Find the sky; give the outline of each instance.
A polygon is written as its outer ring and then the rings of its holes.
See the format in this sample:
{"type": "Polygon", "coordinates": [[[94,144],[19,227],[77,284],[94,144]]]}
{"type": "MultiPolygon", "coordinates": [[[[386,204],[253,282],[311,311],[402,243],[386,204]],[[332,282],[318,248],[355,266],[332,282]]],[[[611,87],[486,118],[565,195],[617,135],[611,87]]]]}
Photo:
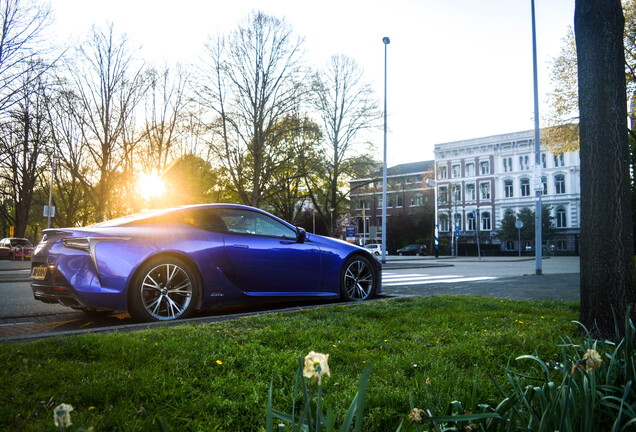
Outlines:
{"type": "MultiPolygon", "coordinates": [[[[395,0],[382,2],[375,0],[326,0],[310,2],[301,0],[110,0],[50,0],[55,19],[54,31],[59,42],[80,40],[87,35],[92,25],[102,26],[112,23],[116,32],[126,34],[133,47],[140,47],[139,57],[150,63],[163,64],[195,64],[203,53],[203,46],[209,36],[229,33],[255,9],[286,20],[297,35],[305,38],[305,57],[309,64],[317,68],[324,66],[332,55],[344,54],[355,59],[364,71],[366,80],[372,84],[382,106],[384,99],[384,46],[381,39],[386,36],[392,41],[387,47],[387,158],[390,165],[433,159],[434,144],[534,129],[531,0],[395,0]]],[[[539,118],[547,111],[547,95],[551,91],[550,64],[559,54],[569,26],[573,26],[575,0],[535,0],[538,68],[539,118]]],[[[374,145],[374,156],[381,161],[383,156],[383,130],[379,130],[370,137],[374,145]]]]}

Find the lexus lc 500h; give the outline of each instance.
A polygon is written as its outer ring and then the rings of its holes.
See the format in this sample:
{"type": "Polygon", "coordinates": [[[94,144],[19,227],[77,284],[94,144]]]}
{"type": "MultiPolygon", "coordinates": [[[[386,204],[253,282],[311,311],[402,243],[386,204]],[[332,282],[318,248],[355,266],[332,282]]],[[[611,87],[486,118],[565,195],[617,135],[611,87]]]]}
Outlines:
{"type": "Polygon", "coordinates": [[[231,204],[205,204],[139,214],[81,228],[47,229],[32,255],[31,285],[35,299],[87,311],[98,310],[128,311],[137,321],[169,320],[188,317],[193,311],[220,305],[294,298],[341,298],[351,301],[367,300],[381,291],[381,266],[369,251],[346,242],[311,234],[259,209],[231,204]]]}

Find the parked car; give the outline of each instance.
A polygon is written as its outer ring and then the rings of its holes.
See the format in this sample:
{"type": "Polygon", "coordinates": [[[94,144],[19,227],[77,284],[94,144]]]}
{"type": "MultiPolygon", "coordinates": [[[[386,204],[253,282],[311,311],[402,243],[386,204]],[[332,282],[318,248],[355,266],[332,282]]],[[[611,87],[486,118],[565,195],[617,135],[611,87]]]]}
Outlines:
{"type": "MultiPolygon", "coordinates": [[[[369,244],[364,247],[376,256],[381,256],[382,254],[382,248],[381,244],[369,244]]],[[[388,255],[388,251],[385,255],[385,256],[388,255]]]]}
{"type": "Polygon", "coordinates": [[[418,256],[427,255],[427,249],[426,245],[420,244],[411,244],[397,250],[397,254],[400,256],[409,255],[413,255],[418,256]]]}
{"type": "Polygon", "coordinates": [[[172,320],[189,316],[196,310],[220,305],[294,298],[342,298],[349,301],[368,300],[381,291],[381,266],[368,250],[342,241],[311,234],[259,209],[231,204],[209,204],[183,207],[130,216],[82,228],[47,229],[35,250],[32,259],[31,286],[35,299],[48,303],[56,303],[82,310],[119,310],[129,312],[136,321],[172,320]]]}
{"type": "Polygon", "coordinates": [[[33,247],[32,243],[28,239],[22,238],[5,238],[0,241],[0,259],[8,259],[12,261],[17,260],[30,260],[32,255],[33,247]]]}

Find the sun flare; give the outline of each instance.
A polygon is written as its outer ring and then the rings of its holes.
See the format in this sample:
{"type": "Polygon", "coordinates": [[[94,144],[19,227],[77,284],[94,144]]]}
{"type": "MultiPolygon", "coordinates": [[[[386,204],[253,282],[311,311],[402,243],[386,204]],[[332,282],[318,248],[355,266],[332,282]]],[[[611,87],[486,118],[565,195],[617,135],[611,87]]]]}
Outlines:
{"type": "Polygon", "coordinates": [[[142,197],[147,200],[161,196],[165,191],[165,186],[161,178],[155,173],[148,174],[144,173],[140,175],[138,182],[138,186],[139,192],[142,197]]]}

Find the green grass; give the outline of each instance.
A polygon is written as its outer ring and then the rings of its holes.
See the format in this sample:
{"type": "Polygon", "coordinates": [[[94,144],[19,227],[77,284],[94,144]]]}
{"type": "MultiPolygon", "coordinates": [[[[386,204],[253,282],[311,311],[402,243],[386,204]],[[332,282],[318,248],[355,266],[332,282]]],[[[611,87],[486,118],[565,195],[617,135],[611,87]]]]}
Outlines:
{"type": "Polygon", "coordinates": [[[306,311],[258,316],[219,323],[190,325],[124,334],[92,334],[0,346],[0,430],[53,431],[53,407],[62,402],[74,405],[73,428],[94,426],[95,431],[119,430],[132,431],[158,430],[157,421],[161,416],[174,431],[263,431],[269,386],[273,379],[273,408],[289,413],[298,357],[303,357],[311,350],[330,354],[329,363],[331,374],[324,382],[323,406],[334,408],[340,420],[356,392],[362,371],[368,363],[373,367],[368,387],[364,431],[394,431],[409,411],[409,392],[417,405],[428,405],[424,381],[430,377],[433,403],[436,412],[444,413],[451,400],[461,400],[468,409],[475,403],[496,402],[499,397],[486,372],[502,377],[509,362],[521,369],[532,366],[513,359],[522,354],[537,354],[544,359],[560,359],[560,336],[577,337],[577,327],[570,322],[578,317],[578,304],[558,302],[521,302],[488,298],[460,297],[427,297],[398,299],[342,306],[328,306],[306,311]]]}

